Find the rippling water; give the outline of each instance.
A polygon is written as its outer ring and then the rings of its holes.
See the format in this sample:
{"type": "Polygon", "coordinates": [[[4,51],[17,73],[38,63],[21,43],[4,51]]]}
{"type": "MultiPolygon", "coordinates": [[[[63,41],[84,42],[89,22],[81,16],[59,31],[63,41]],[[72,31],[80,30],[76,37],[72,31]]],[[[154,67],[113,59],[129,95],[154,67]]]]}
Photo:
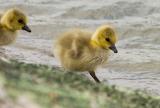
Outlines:
{"type": "Polygon", "coordinates": [[[117,0],[103,0],[99,1],[95,0],[33,0],[0,0],[0,7],[1,11],[11,7],[18,7],[24,10],[29,15],[30,25],[33,32],[30,34],[22,31],[15,44],[10,46],[5,47],[7,56],[12,58],[31,63],[38,63],[57,66],[59,64],[54,58],[51,52],[52,42],[59,32],[60,33],[70,28],[77,27],[86,28],[94,31],[99,25],[104,24],[112,24],[117,30],[119,37],[119,41],[117,45],[119,52],[117,55],[112,53],[108,64],[102,68],[98,70],[97,74],[100,79],[106,81],[107,79],[109,83],[132,88],[145,90],[154,94],[160,94],[160,49],[160,7],[160,1],[158,0],[117,0]]]}

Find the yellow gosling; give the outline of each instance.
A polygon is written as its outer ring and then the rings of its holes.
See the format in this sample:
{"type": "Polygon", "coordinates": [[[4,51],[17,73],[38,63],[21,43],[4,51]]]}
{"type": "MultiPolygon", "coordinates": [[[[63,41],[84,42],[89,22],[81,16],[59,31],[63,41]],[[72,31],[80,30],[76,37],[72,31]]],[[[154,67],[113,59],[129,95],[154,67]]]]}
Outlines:
{"type": "Polygon", "coordinates": [[[27,25],[27,17],[24,13],[17,9],[10,9],[8,10],[4,13],[5,14],[0,15],[0,46],[8,45],[12,43],[16,40],[17,35],[17,31],[20,30],[26,30],[27,32],[31,32],[30,28],[27,25]]]}
{"type": "Polygon", "coordinates": [[[53,51],[56,58],[58,58],[58,59],[63,67],[68,70],[75,71],[88,71],[91,76],[93,77],[96,82],[100,83],[100,81],[95,74],[95,70],[100,66],[106,63],[108,58],[109,52],[109,50],[111,50],[115,53],[118,53],[118,49],[117,51],[115,44],[117,41],[117,36],[114,30],[111,26],[107,25],[103,25],[98,28],[97,29],[94,33],[79,29],[75,29],[64,33],[60,36],[58,38],[55,43],[53,51]]]}

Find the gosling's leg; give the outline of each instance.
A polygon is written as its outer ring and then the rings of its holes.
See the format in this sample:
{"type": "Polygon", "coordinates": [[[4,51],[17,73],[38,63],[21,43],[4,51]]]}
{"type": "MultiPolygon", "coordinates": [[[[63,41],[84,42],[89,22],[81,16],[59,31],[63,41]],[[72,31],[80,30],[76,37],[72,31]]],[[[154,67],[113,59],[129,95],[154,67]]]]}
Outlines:
{"type": "Polygon", "coordinates": [[[94,71],[89,71],[89,73],[92,77],[97,83],[100,83],[100,81],[97,77],[94,71]]]}

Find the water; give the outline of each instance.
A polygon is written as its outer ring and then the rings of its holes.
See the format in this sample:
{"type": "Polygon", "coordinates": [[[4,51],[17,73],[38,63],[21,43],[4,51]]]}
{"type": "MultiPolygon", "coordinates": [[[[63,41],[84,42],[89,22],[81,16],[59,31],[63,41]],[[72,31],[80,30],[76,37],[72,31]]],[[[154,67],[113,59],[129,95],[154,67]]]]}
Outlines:
{"type": "Polygon", "coordinates": [[[160,1],[158,0],[141,0],[103,0],[99,1],[93,0],[31,0],[0,0],[0,10],[2,11],[8,8],[13,7],[18,7],[24,10],[29,16],[29,25],[33,32],[30,34],[22,31],[15,44],[10,46],[4,47],[6,50],[6,55],[13,59],[15,59],[29,63],[33,63],[44,64],[55,66],[60,66],[58,62],[54,58],[51,51],[54,38],[60,33],[68,29],[78,27],[89,29],[94,31],[97,27],[103,24],[109,24],[113,25],[116,29],[119,37],[119,41],[117,45],[119,52],[118,54],[111,54],[108,64],[102,68],[98,69],[97,72],[98,77],[105,83],[106,79],[110,84],[115,84],[119,86],[130,87],[128,88],[145,90],[151,93],[160,95],[160,49],[160,7],[160,1]]]}

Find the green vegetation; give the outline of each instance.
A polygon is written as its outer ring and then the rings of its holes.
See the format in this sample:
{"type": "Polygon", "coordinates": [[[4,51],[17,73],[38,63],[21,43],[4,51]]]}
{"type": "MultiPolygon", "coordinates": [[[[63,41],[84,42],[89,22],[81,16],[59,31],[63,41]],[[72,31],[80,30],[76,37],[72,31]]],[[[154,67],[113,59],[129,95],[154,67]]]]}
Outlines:
{"type": "Polygon", "coordinates": [[[83,75],[79,75],[75,73],[69,72],[63,72],[63,70],[62,69],[40,65],[21,63],[14,61],[10,63],[0,61],[0,80],[5,89],[6,90],[9,97],[10,98],[15,101],[19,96],[24,95],[28,96],[33,102],[38,103],[41,108],[160,108],[160,99],[156,98],[154,98],[146,94],[142,93],[138,91],[130,92],[126,92],[118,90],[115,86],[108,86],[101,84],[97,84],[89,80],[83,75]]]}

